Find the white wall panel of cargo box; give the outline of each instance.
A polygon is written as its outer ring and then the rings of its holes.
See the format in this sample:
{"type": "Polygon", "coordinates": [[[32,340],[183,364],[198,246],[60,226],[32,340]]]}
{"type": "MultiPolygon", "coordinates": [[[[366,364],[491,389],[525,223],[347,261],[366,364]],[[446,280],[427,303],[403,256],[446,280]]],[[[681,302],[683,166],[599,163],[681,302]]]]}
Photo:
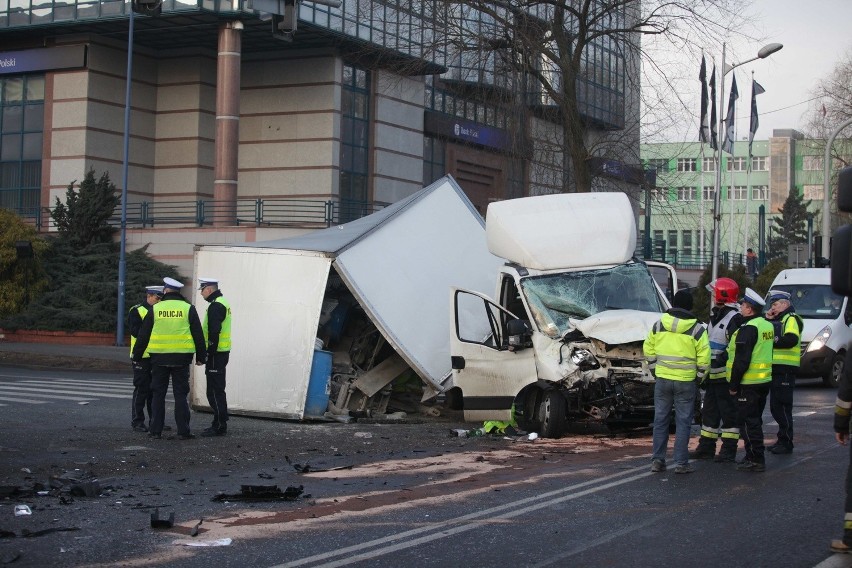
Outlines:
{"type": "MultiPolygon", "coordinates": [[[[227,395],[231,413],[297,419],[303,418],[313,355],[327,283],[332,267],[385,339],[433,392],[439,392],[451,369],[448,335],[450,286],[490,292],[502,260],[487,251],[483,219],[449,175],[413,195],[378,212],[346,224],[287,239],[237,245],[208,245],[195,247],[194,276],[216,277],[232,308],[232,349],[227,374],[227,395]]],[[[193,374],[192,406],[207,408],[204,368],[196,367],[193,374]]],[[[193,300],[202,318],[207,304],[197,292],[193,300]]],[[[490,330],[481,329],[484,338],[490,330]]]]}

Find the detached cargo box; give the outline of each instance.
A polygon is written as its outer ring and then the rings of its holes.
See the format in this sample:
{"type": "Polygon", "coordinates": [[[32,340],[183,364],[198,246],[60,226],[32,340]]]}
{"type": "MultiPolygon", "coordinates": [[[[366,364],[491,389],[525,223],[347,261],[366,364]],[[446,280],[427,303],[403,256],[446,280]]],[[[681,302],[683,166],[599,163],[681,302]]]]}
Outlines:
{"type": "MultiPolygon", "coordinates": [[[[329,403],[332,411],[369,410],[384,412],[392,388],[415,383],[423,399],[438,395],[451,371],[449,340],[449,288],[458,284],[474,290],[490,290],[502,260],[487,251],[483,219],[449,175],[421,191],[374,214],[340,226],[289,239],[238,245],[199,246],[195,249],[194,276],[216,276],[233,309],[232,349],[228,372],[229,411],[237,414],[299,419],[316,416],[317,384],[310,385],[315,349],[333,352],[329,403]]],[[[191,404],[196,408],[207,408],[205,374],[200,366],[194,370],[191,404]]],[[[198,295],[193,299],[202,316],[207,303],[198,295]]],[[[479,331],[484,338],[489,332],[487,324],[479,331]]]]}

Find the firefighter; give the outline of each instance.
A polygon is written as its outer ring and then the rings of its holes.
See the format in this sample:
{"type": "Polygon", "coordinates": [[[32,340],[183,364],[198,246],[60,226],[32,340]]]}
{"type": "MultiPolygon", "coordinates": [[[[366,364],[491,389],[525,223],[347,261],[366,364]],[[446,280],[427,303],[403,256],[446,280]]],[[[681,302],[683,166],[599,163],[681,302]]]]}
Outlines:
{"type": "Polygon", "coordinates": [[[710,317],[709,340],[712,356],[708,377],[699,385],[705,390],[701,414],[702,422],[698,446],[689,456],[694,459],[714,459],[718,462],[734,462],[740,435],[735,399],[729,392],[726,376],[727,347],[731,336],[742,320],[738,305],[739,286],[733,279],[722,277],[707,286],[715,298],[710,317]],[[716,443],[721,438],[721,449],[716,456],[716,443]]]}
{"type": "Polygon", "coordinates": [[[770,389],[770,409],[772,416],[778,425],[777,442],[767,449],[774,454],[790,454],[793,449],[793,394],[797,369],[800,365],[800,346],[803,321],[794,311],[789,292],[778,290],[770,290],[767,303],[770,307],[765,318],[772,322],[775,329],[773,355],[772,378],[770,389]]]}
{"type": "Polygon", "coordinates": [[[740,435],[744,439],[745,459],[736,466],[736,470],[750,472],[765,472],[765,464],[762,415],[764,411],[772,377],[772,365],[774,334],[773,325],[761,316],[765,301],[753,290],[747,287],[740,304],[740,313],[743,317],[741,324],[732,336],[728,348],[728,359],[726,365],[726,374],[729,384],[729,393],[736,398],[740,435]]]}
{"type": "Polygon", "coordinates": [[[674,297],[672,306],[653,327],[643,345],[643,352],[656,378],[654,394],[655,412],[653,431],[653,443],[652,472],[661,472],[666,470],[666,454],[672,410],[675,414],[675,440],[673,454],[677,474],[691,473],[693,469],[688,462],[689,453],[688,448],[697,384],[707,372],[710,362],[710,349],[705,326],[698,321],[692,313],[692,297],[689,291],[681,290],[674,297]]]}
{"type": "MultiPolygon", "coordinates": [[[[850,418],[852,418],[852,377],[850,377],[850,369],[852,369],[852,352],[848,352],[846,358],[844,371],[840,378],[834,414],[834,422],[835,438],[840,444],[845,446],[849,444],[850,432],[850,418]]],[[[842,553],[852,553],[852,452],[850,452],[850,460],[846,478],[845,518],[843,535],[842,539],[832,540],[830,548],[833,552],[842,553]]]]}

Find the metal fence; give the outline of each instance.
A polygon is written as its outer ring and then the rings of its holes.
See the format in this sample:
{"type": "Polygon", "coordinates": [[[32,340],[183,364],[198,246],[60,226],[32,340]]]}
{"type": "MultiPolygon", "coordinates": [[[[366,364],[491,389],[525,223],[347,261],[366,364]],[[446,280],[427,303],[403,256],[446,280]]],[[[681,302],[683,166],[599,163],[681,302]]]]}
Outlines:
{"type": "MultiPolygon", "coordinates": [[[[147,228],[174,225],[195,226],[199,227],[219,225],[322,228],[345,223],[365,216],[385,208],[389,203],[342,199],[331,200],[285,199],[239,199],[234,203],[224,203],[220,201],[204,200],[169,202],[157,202],[145,201],[127,204],[126,219],[127,227],[147,228]]],[[[50,223],[50,207],[12,209],[16,214],[32,222],[39,231],[46,230],[50,223]]],[[[121,226],[121,210],[120,205],[109,220],[110,225],[121,226]]]]}

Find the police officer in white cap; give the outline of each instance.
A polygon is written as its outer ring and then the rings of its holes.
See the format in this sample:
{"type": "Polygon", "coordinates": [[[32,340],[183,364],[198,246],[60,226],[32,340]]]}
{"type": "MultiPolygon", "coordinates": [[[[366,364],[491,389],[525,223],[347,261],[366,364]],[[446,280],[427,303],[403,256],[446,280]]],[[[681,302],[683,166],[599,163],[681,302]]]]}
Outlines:
{"type": "MultiPolygon", "coordinates": [[[[133,372],[133,382],[134,388],[132,400],[132,415],[131,426],[134,431],[141,432],[148,432],[144,413],[147,409],[148,420],[150,423],[152,398],[151,384],[152,380],[150,354],[146,351],[139,362],[132,362],[133,372]]],[[[163,286],[148,286],[145,288],[146,294],[146,301],[132,306],[128,313],[128,328],[130,335],[130,356],[132,361],[134,347],[144,318],[154,305],[159,302],[163,294],[163,286]]]]}
{"type": "Polygon", "coordinates": [[[165,409],[165,397],[171,379],[175,405],[175,416],[178,438],[183,440],[195,437],[190,431],[190,411],[188,402],[189,386],[189,369],[194,353],[197,363],[203,364],[206,360],[206,351],[203,331],[196,309],[184,299],[180,292],[183,284],[167,276],[164,281],[164,294],[162,299],[144,318],[133,353],[133,362],[140,362],[146,349],[150,353],[152,369],[152,416],[149,437],[160,438],[163,430],[165,409]]]}
{"type": "Polygon", "coordinates": [[[203,437],[222,436],[227,433],[228,411],[226,393],[226,368],[231,348],[231,307],[219,288],[218,278],[204,277],[199,279],[199,289],[202,296],[209,304],[202,327],[205,335],[208,356],[205,371],[207,387],[206,391],[207,399],[213,413],[212,425],[201,433],[203,437]]]}
{"type": "Polygon", "coordinates": [[[741,437],[745,447],[745,459],[736,466],[737,470],[752,472],[765,472],[765,451],[763,438],[762,417],[772,377],[772,352],[774,336],[774,329],[771,323],[761,316],[765,302],[754,290],[747,288],[740,302],[740,313],[743,319],[739,327],[733,334],[728,346],[728,358],[726,372],[730,394],[736,398],[741,437]]]}
{"type": "Polygon", "coordinates": [[[804,324],[802,318],[795,313],[790,292],[782,290],[770,290],[768,295],[766,319],[773,323],[775,331],[773,354],[772,379],[770,390],[770,412],[778,425],[777,442],[767,449],[774,454],[790,454],[793,449],[793,397],[797,370],[800,365],[801,347],[800,349],[801,335],[804,324]]]}

